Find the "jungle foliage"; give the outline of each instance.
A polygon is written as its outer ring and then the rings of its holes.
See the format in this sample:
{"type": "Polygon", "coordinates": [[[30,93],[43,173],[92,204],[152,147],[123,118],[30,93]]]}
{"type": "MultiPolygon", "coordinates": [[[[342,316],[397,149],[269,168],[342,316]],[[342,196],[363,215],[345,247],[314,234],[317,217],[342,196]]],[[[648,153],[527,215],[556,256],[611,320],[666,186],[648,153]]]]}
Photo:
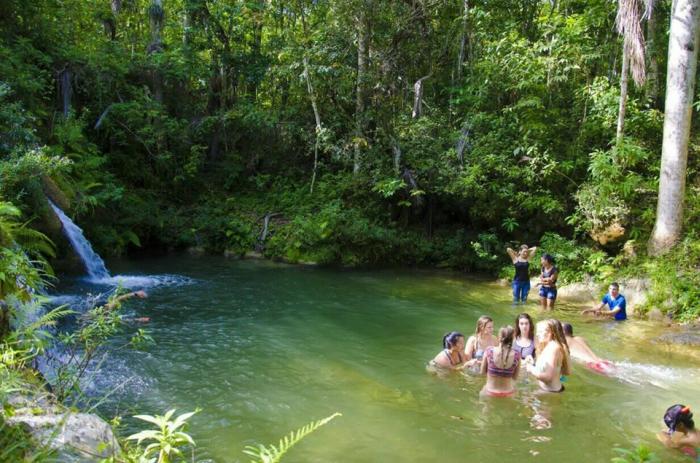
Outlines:
{"type": "MultiPolygon", "coordinates": [[[[616,143],[622,41],[615,31],[616,2],[599,0],[469,2],[461,0],[332,0],[285,2],[278,0],[102,0],[85,3],[77,0],[6,1],[0,17],[0,197],[20,208],[33,226],[62,243],[44,195],[71,213],[101,253],[197,248],[240,255],[255,249],[272,258],[350,265],[420,264],[499,273],[507,263],[504,246],[526,242],[559,254],[566,279],[614,276],[624,264],[649,269],[640,244],[633,259],[620,252],[625,242],[646,243],[654,223],[663,119],[662,107],[670,1],[655,2],[654,26],[646,28],[648,83],[629,90],[624,137],[616,143]]],[[[687,241],[697,243],[698,137],[692,131],[688,171],[687,241]]],[[[648,264],[681,266],[685,275],[698,266],[697,254],[687,252],[679,262],[668,257],[648,264]]]]}

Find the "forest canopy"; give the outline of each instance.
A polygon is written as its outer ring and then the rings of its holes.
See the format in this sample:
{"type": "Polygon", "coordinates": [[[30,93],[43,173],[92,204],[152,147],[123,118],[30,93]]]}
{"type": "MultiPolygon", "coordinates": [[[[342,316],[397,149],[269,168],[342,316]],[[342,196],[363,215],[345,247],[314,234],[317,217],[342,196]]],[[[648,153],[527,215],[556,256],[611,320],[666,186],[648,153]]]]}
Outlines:
{"type": "MultiPolygon", "coordinates": [[[[644,253],[656,216],[662,146],[671,1],[658,1],[645,11],[643,2],[580,1],[360,0],[243,1],[169,0],[32,1],[7,0],[0,17],[0,196],[19,207],[35,226],[60,241],[45,198],[50,198],[71,213],[100,252],[110,254],[198,247],[213,252],[244,253],[256,248],[269,257],[343,264],[425,264],[499,272],[506,244],[547,244],[566,261],[569,244],[579,255],[569,261],[610,264],[627,242],[634,254],[644,253]],[[620,18],[632,20],[634,36],[620,18]]],[[[695,241],[700,210],[696,130],[690,132],[683,239],[695,241]]]]}

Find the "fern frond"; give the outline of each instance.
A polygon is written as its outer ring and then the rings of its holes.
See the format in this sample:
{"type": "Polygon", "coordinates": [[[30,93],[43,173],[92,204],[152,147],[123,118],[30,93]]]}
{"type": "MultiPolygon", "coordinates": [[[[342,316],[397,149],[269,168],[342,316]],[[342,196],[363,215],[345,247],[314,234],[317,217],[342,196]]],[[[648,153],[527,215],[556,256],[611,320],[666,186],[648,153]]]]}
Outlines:
{"type": "Polygon", "coordinates": [[[35,321],[22,329],[28,332],[37,330],[43,327],[55,325],[58,320],[68,315],[74,314],[76,312],[64,305],[65,306],[60,306],[44,314],[35,321]]]}
{"type": "Polygon", "coordinates": [[[295,431],[290,432],[289,434],[280,439],[278,447],[272,444],[267,447],[261,444],[256,447],[250,445],[245,447],[244,453],[255,458],[251,463],[278,463],[284,455],[295,445],[310,434],[342,414],[337,412],[332,415],[318,421],[309,423],[295,431]]]}

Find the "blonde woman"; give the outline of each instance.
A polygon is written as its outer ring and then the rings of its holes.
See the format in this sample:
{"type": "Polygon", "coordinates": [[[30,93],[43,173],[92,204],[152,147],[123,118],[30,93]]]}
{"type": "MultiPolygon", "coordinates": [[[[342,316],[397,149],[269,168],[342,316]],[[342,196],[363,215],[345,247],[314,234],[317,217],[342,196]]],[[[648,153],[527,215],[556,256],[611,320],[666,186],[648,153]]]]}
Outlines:
{"type": "Polygon", "coordinates": [[[481,392],[482,395],[494,397],[508,397],[514,395],[516,391],[514,384],[518,376],[520,368],[520,355],[518,351],[513,349],[514,331],[513,326],[506,326],[499,329],[499,345],[495,347],[490,347],[486,349],[484,356],[484,360],[481,365],[481,373],[487,375],[487,381],[481,392]]]}
{"type": "Polygon", "coordinates": [[[570,366],[569,349],[560,322],[553,319],[548,319],[537,323],[536,328],[536,336],[538,343],[537,358],[536,362],[529,362],[526,367],[528,372],[538,380],[540,388],[547,392],[563,392],[565,388],[561,382],[561,375],[570,375],[570,366]]]}
{"type": "Polygon", "coordinates": [[[490,317],[483,315],[477,321],[475,334],[468,339],[465,351],[468,360],[467,367],[478,367],[477,370],[479,369],[486,348],[493,347],[498,345],[498,341],[493,334],[493,321],[490,317]]]}

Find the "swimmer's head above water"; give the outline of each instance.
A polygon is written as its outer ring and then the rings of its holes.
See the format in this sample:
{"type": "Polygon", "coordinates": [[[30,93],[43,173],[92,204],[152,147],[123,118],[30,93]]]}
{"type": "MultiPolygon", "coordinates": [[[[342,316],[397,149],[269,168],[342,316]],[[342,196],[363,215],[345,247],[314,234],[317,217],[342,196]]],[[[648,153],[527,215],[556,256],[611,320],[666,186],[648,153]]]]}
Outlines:
{"type": "MultiPolygon", "coordinates": [[[[464,340],[464,335],[458,332],[454,331],[446,334],[443,338],[443,347],[446,349],[451,349],[459,344],[460,340],[463,342],[464,340]]],[[[462,345],[462,350],[464,347],[462,345]]]]}
{"type": "Polygon", "coordinates": [[[491,335],[493,331],[493,321],[491,317],[484,315],[482,315],[477,321],[476,327],[475,334],[478,337],[484,334],[491,335]]]}
{"type": "Polygon", "coordinates": [[[514,335],[514,330],[512,326],[508,325],[503,327],[499,331],[499,344],[503,347],[511,347],[513,343],[514,335]]]}
{"type": "Polygon", "coordinates": [[[515,328],[515,337],[518,338],[525,337],[529,339],[534,342],[534,326],[533,321],[530,315],[526,313],[520,313],[516,319],[515,328]]]}
{"type": "Polygon", "coordinates": [[[571,324],[569,323],[562,323],[562,328],[565,335],[566,336],[573,337],[573,328],[571,324]]]}
{"type": "Polygon", "coordinates": [[[681,404],[675,404],[667,409],[663,418],[665,423],[668,428],[668,433],[671,434],[677,430],[681,431],[692,430],[694,429],[693,413],[691,412],[689,407],[681,404]]]}

